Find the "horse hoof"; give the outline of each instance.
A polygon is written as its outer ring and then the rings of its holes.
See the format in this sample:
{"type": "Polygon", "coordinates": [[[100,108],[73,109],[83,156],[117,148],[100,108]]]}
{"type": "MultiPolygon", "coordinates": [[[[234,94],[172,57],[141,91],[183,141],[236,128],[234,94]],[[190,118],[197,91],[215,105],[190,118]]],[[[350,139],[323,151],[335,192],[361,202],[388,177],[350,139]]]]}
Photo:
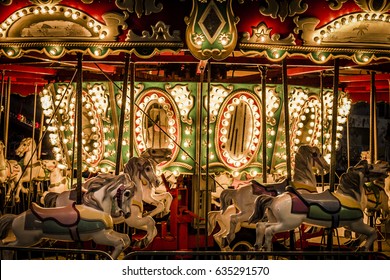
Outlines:
{"type": "Polygon", "coordinates": [[[223,247],[228,247],[229,246],[229,242],[227,238],[228,237],[224,237],[223,239],[222,237],[222,242],[221,243],[223,247]]]}

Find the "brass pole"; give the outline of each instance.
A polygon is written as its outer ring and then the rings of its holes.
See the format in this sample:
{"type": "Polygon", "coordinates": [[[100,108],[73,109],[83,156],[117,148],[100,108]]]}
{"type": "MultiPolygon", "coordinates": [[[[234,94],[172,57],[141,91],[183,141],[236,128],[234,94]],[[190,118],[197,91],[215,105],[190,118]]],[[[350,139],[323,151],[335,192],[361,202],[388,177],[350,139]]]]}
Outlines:
{"type": "Polygon", "coordinates": [[[267,162],[266,139],[266,86],[266,75],[267,69],[265,66],[261,66],[263,67],[260,67],[261,77],[262,86],[261,87],[262,96],[261,100],[262,108],[262,166],[263,182],[266,183],[267,181],[267,162]]]}
{"type": "Polygon", "coordinates": [[[82,108],[82,84],[83,80],[82,69],[82,54],[77,52],[77,82],[76,101],[77,105],[76,109],[77,121],[76,119],[77,137],[77,193],[77,198],[76,203],[81,205],[82,201],[82,108]]]}
{"type": "Polygon", "coordinates": [[[339,93],[338,95],[339,73],[339,60],[336,58],[334,61],[334,67],[333,90],[333,103],[332,112],[331,135],[331,154],[330,175],[329,173],[330,179],[330,191],[334,192],[335,188],[336,163],[336,143],[337,121],[338,103],[338,99],[339,93]]]}
{"type": "Polygon", "coordinates": [[[129,69],[130,55],[126,53],[125,56],[125,68],[123,85],[122,92],[122,99],[120,120],[119,127],[119,133],[117,141],[116,166],[115,164],[115,174],[118,175],[121,169],[122,159],[122,150],[123,132],[125,116],[126,105],[127,101],[127,91],[128,81],[129,69]]]}
{"type": "Polygon", "coordinates": [[[376,103],[376,95],[375,74],[376,74],[373,70],[371,73],[370,86],[370,142],[369,146],[370,154],[370,159],[371,163],[374,163],[377,159],[377,127],[376,122],[377,124],[376,103]]]}
{"type": "Polygon", "coordinates": [[[289,107],[289,103],[288,90],[287,63],[285,59],[282,62],[282,75],[283,93],[284,103],[283,101],[284,108],[283,106],[284,111],[285,123],[285,131],[286,153],[286,159],[287,177],[287,181],[290,182],[292,178],[291,154],[290,133],[289,107]]]}

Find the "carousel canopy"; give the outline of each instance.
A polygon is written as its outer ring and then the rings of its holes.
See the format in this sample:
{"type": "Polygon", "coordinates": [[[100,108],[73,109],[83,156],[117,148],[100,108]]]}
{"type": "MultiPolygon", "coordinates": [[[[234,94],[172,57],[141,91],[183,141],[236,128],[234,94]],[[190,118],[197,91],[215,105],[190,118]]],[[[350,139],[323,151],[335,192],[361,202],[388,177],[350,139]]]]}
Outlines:
{"type": "Polygon", "coordinates": [[[260,83],[259,66],[267,66],[267,82],[275,84],[281,83],[281,64],[283,60],[287,63],[288,83],[296,85],[332,87],[334,58],[338,58],[340,62],[339,88],[350,95],[353,101],[369,101],[371,90],[375,87],[377,101],[389,102],[390,16],[390,2],[385,0],[354,0],[314,1],[300,0],[280,1],[210,0],[206,1],[172,0],[105,1],[91,0],[37,0],[23,1],[9,0],[0,2],[0,68],[3,80],[11,83],[13,92],[25,95],[35,92],[50,82],[70,81],[77,64],[76,54],[83,53],[83,70],[84,80],[101,80],[109,77],[113,80],[123,80],[126,54],[135,65],[135,80],[140,81],[199,81],[205,62],[211,62],[211,81],[238,83],[260,83]]]}

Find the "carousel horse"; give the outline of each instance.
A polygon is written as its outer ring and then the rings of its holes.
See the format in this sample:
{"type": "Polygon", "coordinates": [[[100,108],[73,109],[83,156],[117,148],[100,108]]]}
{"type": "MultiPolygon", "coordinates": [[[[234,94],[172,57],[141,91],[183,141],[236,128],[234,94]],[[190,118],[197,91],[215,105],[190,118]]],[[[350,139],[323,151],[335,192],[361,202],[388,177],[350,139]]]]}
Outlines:
{"type": "MultiPolygon", "coordinates": [[[[143,192],[143,196],[142,200],[147,203],[156,207],[147,214],[153,217],[160,213],[161,213],[161,216],[165,216],[170,213],[170,208],[173,198],[171,194],[166,190],[158,192],[158,186],[151,188],[144,185],[143,192]]],[[[172,155],[172,150],[168,148],[148,148],[140,154],[140,157],[144,158],[149,160],[155,168],[161,163],[170,160],[172,155]]]]}
{"type": "MultiPolygon", "coordinates": [[[[130,227],[146,231],[146,235],[141,240],[137,241],[134,247],[141,247],[149,245],[157,234],[157,230],[155,226],[155,221],[151,216],[147,215],[144,218],[143,199],[143,190],[146,188],[152,188],[158,185],[159,181],[155,173],[154,166],[149,159],[139,157],[132,157],[125,166],[124,174],[129,175],[131,179],[135,184],[136,191],[132,200],[131,211],[131,215],[125,219],[122,217],[114,217],[114,223],[119,224],[125,222],[130,227]]],[[[58,207],[72,204],[76,199],[76,190],[71,190],[60,193],[47,192],[43,198],[43,203],[45,207],[58,207]]],[[[86,183],[94,177],[85,182],[82,187],[88,192],[89,184],[86,183]]]]}
{"type": "Polygon", "coordinates": [[[0,217],[0,238],[2,241],[12,232],[15,236],[17,240],[4,244],[8,246],[33,246],[39,243],[43,239],[49,239],[68,242],[93,240],[97,244],[115,247],[110,256],[115,260],[120,254],[120,253],[130,245],[130,239],[128,235],[117,232],[113,229],[114,225],[112,217],[113,212],[116,216],[123,215],[126,219],[131,213],[131,201],[136,191],[133,182],[127,174],[122,174],[117,176],[109,174],[100,174],[87,182],[88,186],[88,190],[84,195],[83,200],[83,204],[77,204],[74,202],[66,206],[51,208],[43,208],[32,202],[30,209],[18,215],[11,214],[7,214],[0,217]]]}
{"type": "Polygon", "coordinates": [[[154,166],[149,159],[141,157],[133,157],[124,165],[124,173],[128,173],[137,186],[137,191],[133,199],[131,207],[131,216],[125,219],[124,222],[130,227],[141,230],[146,231],[146,235],[142,238],[134,243],[133,247],[143,248],[149,245],[157,234],[157,229],[155,225],[155,221],[150,214],[145,216],[143,204],[144,195],[143,193],[146,188],[155,188],[160,183],[155,172],[154,166]]]}
{"type": "MultiPolygon", "coordinates": [[[[228,206],[224,213],[220,210],[208,211],[208,223],[207,227],[208,231],[208,235],[211,235],[218,224],[220,230],[214,234],[213,237],[215,241],[221,249],[222,251],[229,250],[228,246],[224,246],[223,241],[223,237],[229,233],[230,223],[230,216],[236,214],[236,208],[233,204],[228,206]]],[[[223,190],[233,187],[235,189],[236,189],[251,182],[248,180],[239,180],[235,178],[229,173],[220,173],[215,175],[214,179],[216,183],[216,191],[211,193],[211,203],[217,205],[215,206],[221,208],[220,200],[220,196],[223,190]]],[[[238,223],[234,232],[237,233],[241,228],[241,224],[238,223]]]]}
{"type": "MultiPolygon", "coordinates": [[[[215,228],[218,223],[219,227],[219,231],[214,234],[213,237],[215,241],[222,251],[229,251],[230,247],[224,244],[223,239],[229,232],[230,224],[230,216],[236,214],[236,209],[233,204],[228,206],[223,214],[222,214],[220,210],[216,211],[208,211],[208,219],[207,230],[209,237],[213,233],[215,228]]],[[[234,231],[236,234],[241,228],[241,224],[238,222],[234,231]]]]}
{"type": "MultiPolygon", "coordinates": [[[[239,213],[230,214],[230,224],[226,240],[228,244],[234,240],[238,223],[247,222],[254,209],[254,203],[257,197],[261,194],[266,194],[274,196],[278,195],[284,192],[288,183],[286,179],[285,179],[280,182],[272,183],[259,183],[254,180],[249,184],[242,186],[237,189],[227,189],[221,192],[221,210],[223,215],[232,200],[239,213]]],[[[292,185],[298,192],[302,193],[307,192],[311,193],[317,191],[316,187],[317,183],[314,170],[318,170],[320,172],[328,172],[330,168],[329,165],[323,157],[318,147],[306,145],[299,146],[299,148],[295,156],[295,165],[292,185]]]]}
{"type": "Polygon", "coordinates": [[[52,192],[59,193],[69,190],[69,179],[65,174],[64,176],[64,172],[66,172],[66,167],[61,167],[57,160],[42,160],[42,167],[50,173],[49,178],[50,183],[48,187],[48,192],[52,192]]]}
{"type": "Polygon", "coordinates": [[[31,138],[24,138],[15,152],[18,157],[23,157],[23,172],[19,179],[18,178],[18,183],[16,187],[15,198],[14,196],[15,202],[20,202],[20,190],[24,193],[28,193],[29,189],[24,187],[22,183],[30,183],[34,181],[37,182],[41,182],[48,179],[42,166],[41,161],[37,159],[37,156],[35,152],[36,148],[36,142],[31,138]]]}
{"type": "Polygon", "coordinates": [[[4,143],[0,140],[0,184],[5,185],[7,185],[6,198],[9,198],[15,187],[15,186],[19,179],[22,172],[22,169],[20,165],[14,160],[9,160],[5,159],[5,147],[4,143]]]}
{"type": "Polygon", "coordinates": [[[349,168],[346,173],[341,174],[339,185],[337,189],[334,193],[327,190],[321,193],[299,193],[292,187],[288,187],[287,191],[277,196],[265,195],[261,195],[256,198],[255,205],[255,210],[249,219],[250,223],[256,223],[256,239],[255,248],[262,248],[264,239],[265,250],[270,251],[272,246],[272,238],[274,234],[287,231],[292,230],[304,224],[327,228],[334,228],[345,227],[352,231],[365,236],[365,244],[360,248],[367,251],[376,239],[377,235],[376,230],[365,223],[363,219],[363,212],[367,204],[367,199],[364,189],[364,183],[368,180],[372,180],[377,174],[381,167],[367,163],[367,161],[361,161],[358,165],[349,168]],[[266,213],[268,221],[263,223],[262,220],[266,213]]]}

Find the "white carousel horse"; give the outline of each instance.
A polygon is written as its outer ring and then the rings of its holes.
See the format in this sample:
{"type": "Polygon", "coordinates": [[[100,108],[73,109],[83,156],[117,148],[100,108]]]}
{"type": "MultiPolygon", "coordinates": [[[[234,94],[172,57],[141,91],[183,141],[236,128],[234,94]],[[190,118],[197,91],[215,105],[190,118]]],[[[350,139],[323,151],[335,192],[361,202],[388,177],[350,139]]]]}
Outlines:
{"type": "Polygon", "coordinates": [[[0,238],[2,241],[12,232],[15,236],[17,240],[4,244],[8,246],[33,246],[39,243],[43,239],[51,239],[61,241],[88,241],[93,240],[95,243],[115,247],[111,254],[112,258],[116,259],[124,249],[130,245],[130,239],[128,235],[117,232],[113,229],[114,225],[111,213],[123,214],[125,218],[131,215],[131,201],[135,192],[135,188],[134,183],[127,174],[123,174],[116,176],[109,174],[101,174],[96,177],[88,181],[89,186],[88,190],[84,196],[83,204],[78,205],[74,202],[66,206],[51,208],[44,208],[39,206],[33,202],[30,209],[18,215],[7,214],[0,217],[0,238]]]}
{"type": "Polygon", "coordinates": [[[133,199],[131,209],[131,216],[125,219],[125,223],[129,226],[141,230],[146,231],[146,235],[141,239],[135,242],[134,247],[144,248],[149,245],[157,234],[157,229],[155,225],[155,220],[149,215],[144,215],[143,201],[144,197],[143,192],[146,188],[155,188],[160,183],[155,172],[154,166],[149,159],[141,157],[133,157],[124,165],[124,173],[130,174],[130,176],[137,186],[137,190],[133,199]]]}
{"type": "Polygon", "coordinates": [[[20,202],[20,191],[27,194],[30,190],[23,187],[23,183],[30,183],[34,181],[37,182],[41,182],[48,179],[42,166],[41,161],[37,159],[37,155],[35,151],[36,149],[36,145],[35,141],[31,138],[24,138],[15,152],[18,157],[23,157],[23,172],[21,176],[18,180],[18,183],[16,187],[15,197],[14,198],[15,202],[20,202]]]}
{"type": "MultiPolygon", "coordinates": [[[[208,211],[208,221],[207,230],[209,237],[213,233],[215,228],[218,223],[219,226],[219,231],[214,234],[213,237],[215,241],[222,251],[230,251],[230,247],[223,243],[223,238],[229,233],[230,225],[230,216],[236,214],[236,208],[233,204],[228,206],[223,214],[222,214],[220,210],[214,211],[208,211]]],[[[241,229],[241,225],[239,222],[234,230],[235,234],[241,229]]]]}
{"type": "Polygon", "coordinates": [[[70,179],[65,175],[64,174],[66,171],[66,167],[61,166],[58,161],[54,160],[42,160],[42,167],[50,173],[49,177],[50,183],[48,187],[48,192],[52,192],[59,193],[69,190],[70,185],[70,179]]]}
{"type": "Polygon", "coordinates": [[[255,205],[255,210],[248,221],[251,223],[256,222],[256,239],[255,248],[262,248],[264,239],[265,250],[270,251],[272,246],[272,238],[274,234],[295,229],[302,224],[307,224],[327,228],[334,228],[345,227],[357,233],[362,234],[366,237],[365,243],[362,249],[368,250],[376,239],[377,234],[375,229],[364,223],[363,216],[363,212],[367,204],[367,198],[364,191],[364,184],[367,179],[375,175],[375,172],[380,169],[374,165],[370,165],[365,161],[360,161],[359,166],[351,167],[340,178],[340,184],[335,192],[331,192],[327,190],[321,193],[299,193],[291,187],[288,191],[277,196],[261,195],[256,198],[255,205]],[[267,213],[268,222],[260,222],[267,213]]]}
{"type": "Polygon", "coordinates": [[[4,143],[0,140],[0,184],[4,185],[5,184],[9,185],[8,186],[6,196],[8,198],[10,197],[11,193],[14,189],[17,182],[22,172],[22,169],[20,165],[14,160],[9,160],[5,159],[5,147],[4,143]]]}
{"type": "MultiPolygon", "coordinates": [[[[259,183],[253,180],[250,184],[244,185],[237,189],[227,189],[221,192],[221,202],[222,216],[232,200],[239,213],[230,214],[230,224],[226,238],[226,242],[229,243],[234,240],[238,223],[247,222],[254,209],[254,203],[257,197],[261,194],[269,194],[275,196],[284,192],[288,182],[286,179],[282,181],[274,183],[259,183]]],[[[316,188],[317,184],[316,178],[313,170],[316,169],[321,172],[328,172],[330,168],[329,165],[323,157],[318,147],[306,145],[299,146],[299,148],[295,156],[295,163],[293,179],[291,183],[296,190],[301,193],[308,192],[317,192],[316,188]]]]}
{"type": "MultiPolygon", "coordinates": [[[[159,181],[155,173],[154,166],[148,159],[139,157],[132,157],[125,166],[124,174],[129,175],[131,179],[135,184],[136,190],[132,200],[131,211],[131,215],[125,219],[122,217],[114,217],[114,223],[119,224],[125,222],[130,227],[146,231],[145,235],[141,240],[137,241],[134,247],[141,247],[149,245],[157,234],[157,231],[154,219],[148,215],[143,217],[143,190],[146,188],[152,188],[158,185],[159,181]]],[[[60,193],[49,192],[45,193],[42,200],[45,207],[57,207],[72,204],[76,199],[76,190],[71,190],[60,193]]],[[[82,187],[88,191],[89,187],[88,181],[94,178],[92,178],[84,183],[82,187]]]]}
{"type": "MultiPolygon", "coordinates": [[[[171,205],[173,198],[169,192],[165,190],[161,190],[158,186],[151,188],[145,185],[144,184],[142,200],[147,203],[156,207],[147,214],[153,217],[158,214],[162,216],[169,214],[171,205]]],[[[172,155],[172,150],[168,148],[148,148],[143,152],[141,153],[140,157],[148,159],[152,163],[155,169],[161,163],[170,160],[172,155]]]]}

